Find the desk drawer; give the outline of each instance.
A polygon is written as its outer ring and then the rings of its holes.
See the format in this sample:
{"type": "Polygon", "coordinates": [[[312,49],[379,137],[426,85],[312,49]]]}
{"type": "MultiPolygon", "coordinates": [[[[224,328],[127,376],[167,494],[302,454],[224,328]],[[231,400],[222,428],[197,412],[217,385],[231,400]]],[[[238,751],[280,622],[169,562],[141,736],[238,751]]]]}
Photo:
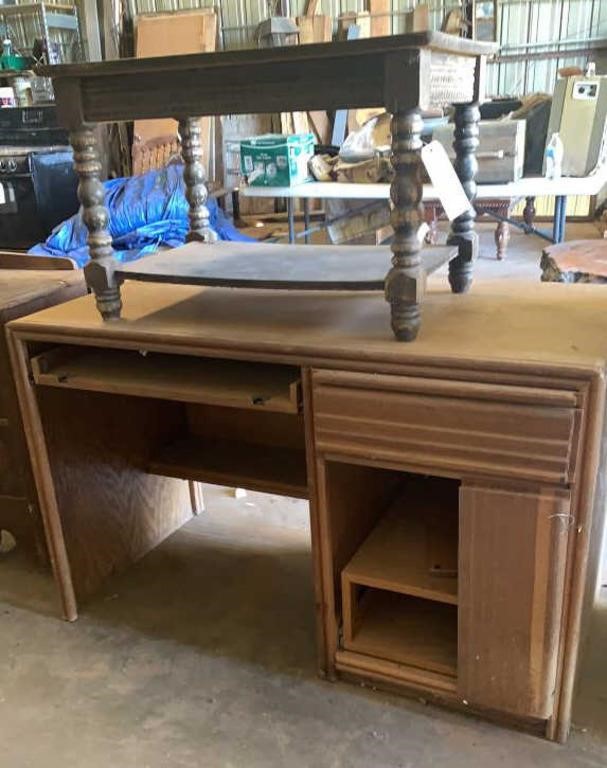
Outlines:
{"type": "Polygon", "coordinates": [[[316,447],[320,453],[361,458],[391,465],[431,470],[435,468],[462,474],[468,473],[493,475],[560,484],[571,482],[574,476],[579,417],[578,394],[572,391],[395,376],[323,371],[315,371],[313,375],[314,420],[316,447]]]}

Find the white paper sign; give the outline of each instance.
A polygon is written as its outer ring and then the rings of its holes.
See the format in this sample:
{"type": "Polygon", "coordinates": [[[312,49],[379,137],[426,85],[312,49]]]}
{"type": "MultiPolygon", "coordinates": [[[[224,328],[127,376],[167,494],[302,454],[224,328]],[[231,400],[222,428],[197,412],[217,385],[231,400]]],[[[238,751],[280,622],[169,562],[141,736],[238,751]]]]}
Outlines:
{"type": "Polygon", "coordinates": [[[422,161],[430,178],[437,196],[449,220],[451,221],[471,209],[470,203],[445,149],[441,143],[435,140],[422,147],[421,153],[422,161]]]}
{"type": "Polygon", "coordinates": [[[4,205],[6,201],[6,197],[4,185],[0,182],[0,205],[4,205]]]}

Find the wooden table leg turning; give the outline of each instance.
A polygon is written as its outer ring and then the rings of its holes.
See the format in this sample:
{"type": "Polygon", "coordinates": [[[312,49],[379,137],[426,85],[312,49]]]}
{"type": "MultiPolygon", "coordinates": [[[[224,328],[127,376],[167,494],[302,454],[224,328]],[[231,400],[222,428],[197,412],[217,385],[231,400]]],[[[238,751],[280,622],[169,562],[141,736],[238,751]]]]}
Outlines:
{"type": "MultiPolygon", "coordinates": [[[[454,147],[456,155],[454,166],[469,200],[473,201],[476,195],[477,187],[475,179],[478,168],[476,153],[479,143],[479,131],[480,111],[477,101],[466,104],[456,104],[455,109],[455,120],[454,147]]],[[[459,255],[449,263],[449,282],[454,293],[466,293],[472,284],[473,263],[478,254],[478,236],[474,229],[476,213],[472,207],[452,222],[448,244],[458,245],[459,255]]]]}
{"type": "Polygon", "coordinates": [[[74,151],[74,165],[79,178],[78,195],[83,210],[82,217],[88,231],[88,243],[91,261],[84,268],[87,285],[94,291],[98,309],[104,320],[119,319],[122,306],[119,283],[114,273],[116,265],[109,228],[109,214],[105,204],[105,190],[101,177],[102,166],[99,157],[98,142],[92,125],[83,125],[70,133],[70,141],[74,151]]]}
{"type": "Polygon", "coordinates": [[[425,275],[421,265],[421,244],[418,238],[418,231],[423,221],[423,187],[421,157],[423,121],[417,108],[394,113],[392,120],[392,162],[395,172],[395,177],[391,187],[391,197],[394,207],[391,216],[391,222],[395,233],[391,248],[393,255],[391,268],[386,278],[385,295],[391,307],[391,326],[397,339],[401,341],[410,341],[416,338],[420,325],[420,312],[424,289],[425,275]]]}

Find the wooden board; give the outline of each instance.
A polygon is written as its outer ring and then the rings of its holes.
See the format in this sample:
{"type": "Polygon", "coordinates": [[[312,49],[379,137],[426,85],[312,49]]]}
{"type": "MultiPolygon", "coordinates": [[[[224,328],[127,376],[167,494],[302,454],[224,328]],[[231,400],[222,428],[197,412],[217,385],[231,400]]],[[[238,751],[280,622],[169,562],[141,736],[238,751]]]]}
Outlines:
{"type": "Polygon", "coordinates": [[[69,558],[72,581],[78,598],[82,599],[94,593],[107,577],[140,558],[193,516],[187,482],[148,474],[145,467],[153,447],[167,440],[180,428],[181,407],[178,403],[70,390],[62,391],[51,387],[40,387],[37,392],[56,497],[69,558]]]}
{"type": "MultiPolygon", "coordinates": [[[[73,270],[77,268],[74,261],[66,257],[36,256],[21,252],[5,251],[0,251],[0,270],[73,270]]],[[[4,273],[0,271],[0,283],[3,282],[4,273]]]]}
{"type": "Polygon", "coordinates": [[[390,35],[392,31],[391,26],[391,0],[368,0],[368,8],[370,15],[370,36],[373,37],[390,35]]]}
{"type": "Polygon", "coordinates": [[[73,298],[86,292],[83,274],[80,270],[53,270],[39,269],[35,270],[25,269],[0,269],[0,322],[5,322],[20,314],[19,307],[26,307],[26,314],[40,309],[57,302],[64,295],[65,299],[73,298]]]}
{"type": "Polygon", "coordinates": [[[155,397],[183,402],[200,403],[291,413],[299,412],[300,396],[299,369],[291,367],[146,353],[142,355],[139,351],[107,350],[63,346],[35,357],[32,361],[34,380],[41,385],[131,395],[141,397],[155,397]]]}
{"type": "Polygon", "coordinates": [[[207,439],[190,435],[168,443],[156,451],[148,463],[148,470],[154,474],[222,485],[236,486],[262,492],[279,494],[299,498],[308,498],[305,451],[259,444],[252,442],[244,442],[231,440],[207,439]]]}
{"type": "MultiPolygon", "coordinates": [[[[310,290],[384,290],[385,277],[390,265],[391,252],[389,247],[314,246],[306,245],[250,244],[219,242],[214,244],[192,243],[173,250],[160,252],[128,264],[118,266],[116,272],[121,278],[140,281],[248,288],[276,288],[310,290]]],[[[452,247],[433,247],[424,249],[422,259],[428,269],[434,270],[457,255],[457,249],[452,247]]]]}
{"type": "Polygon", "coordinates": [[[460,607],[458,688],[460,695],[472,704],[520,715],[548,718],[553,715],[557,654],[563,597],[565,560],[570,531],[575,530],[569,511],[569,494],[548,489],[535,492],[515,488],[502,488],[496,486],[464,485],[461,490],[459,603],[460,607]]]}
{"type": "Polygon", "coordinates": [[[344,649],[362,654],[452,676],[457,676],[457,607],[375,589],[369,589],[362,596],[360,608],[360,620],[354,636],[348,640],[344,635],[344,649]]]}
{"type": "MultiPolygon", "coordinates": [[[[199,9],[174,13],[154,14],[137,16],[135,20],[135,58],[147,58],[161,56],[170,56],[195,53],[209,53],[215,51],[217,36],[217,16],[213,9],[199,9]]],[[[177,135],[178,125],[176,121],[170,118],[152,120],[136,120],[134,124],[134,140],[140,144],[145,144],[153,140],[177,135]]],[[[211,118],[205,118],[200,121],[202,130],[201,141],[205,162],[209,163],[211,118]]]]}
{"type": "Polygon", "coordinates": [[[333,20],[331,16],[319,14],[312,16],[297,16],[296,21],[299,31],[299,44],[307,44],[325,42],[330,42],[332,37],[333,27],[333,20]]]}
{"type": "Polygon", "coordinates": [[[431,478],[421,483],[405,485],[398,498],[385,513],[342,572],[343,593],[347,592],[351,585],[361,585],[429,599],[454,605],[458,602],[457,564],[458,556],[458,483],[452,481],[431,478]]]}
{"type": "MultiPolygon", "coordinates": [[[[333,31],[333,17],[321,14],[298,16],[296,22],[299,28],[299,44],[325,43],[331,42],[333,31]]],[[[330,144],[331,132],[331,123],[326,112],[322,110],[308,112],[309,123],[319,144],[330,144]]]]}
{"type": "Polygon", "coordinates": [[[205,439],[226,439],[249,443],[254,438],[255,445],[276,447],[281,446],[289,449],[304,450],[304,438],[303,415],[283,412],[272,412],[259,409],[224,407],[216,405],[186,404],[187,429],[189,434],[197,435],[205,439]]]}

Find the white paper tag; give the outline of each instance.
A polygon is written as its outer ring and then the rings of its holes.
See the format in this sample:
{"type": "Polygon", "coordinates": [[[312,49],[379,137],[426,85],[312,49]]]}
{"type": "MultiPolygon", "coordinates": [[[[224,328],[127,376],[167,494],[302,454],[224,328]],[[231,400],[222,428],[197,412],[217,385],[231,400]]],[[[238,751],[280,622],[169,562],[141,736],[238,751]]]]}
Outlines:
{"type": "Polygon", "coordinates": [[[6,200],[6,196],[4,184],[0,182],[0,205],[1,205],[5,204],[6,200]]]}
{"type": "Polygon", "coordinates": [[[447,217],[451,221],[471,209],[470,203],[445,149],[441,143],[435,140],[422,147],[421,155],[423,163],[434,187],[435,192],[439,199],[447,217]]]}

